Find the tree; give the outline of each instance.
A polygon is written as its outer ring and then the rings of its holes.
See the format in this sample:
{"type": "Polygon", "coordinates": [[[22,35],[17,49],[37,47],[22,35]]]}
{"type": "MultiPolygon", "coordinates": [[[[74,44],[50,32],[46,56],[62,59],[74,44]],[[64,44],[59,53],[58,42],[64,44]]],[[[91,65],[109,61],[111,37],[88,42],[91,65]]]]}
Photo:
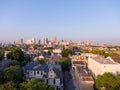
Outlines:
{"type": "Polygon", "coordinates": [[[50,50],[50,51],[54,49],[53,47],[45,47],[44,50],[50,50]]]}
{"type": "MultiPolygon", "coordinates": [[[[117,80],[115,76],[113,74],[109,73],[104,73],[103,75],[99,75],[96,80],[95,83],[95,87],[99,90],[101,90],[101,88],[105,88],[107,90],[115,90],[116,87],[120,85],[120,84],[118,84],[116,80],[117,80]]],[[[120,82],[120,81],[119,80],[119,82],[120,82]]]]}
{"type": "Polygon", "coordinates": [[[24,60],[24,54],[20,48],[15,48],[11,49],[11,52],[7,55],[9,59],[21,61],[24,60]]]}
{"type": "Polygon", "coordinates": [[[40,64],[45,64],[45,60],[43,59],[41,59],[39,60],[40,64]]]}
{"type": "Polygon", "coordinates": [[[119,75],[117,76],[116,77],[116,82],[117,84],[115,90],[120,90],[120,75],[119,75]]]}
{"type": "Polygon", "coordinates": [[[0,90],[17,90],[17,89],[14,82],[10,81],[4,84],[1,84],[0,86],[0,90]]]}
{"type": "Polygon", "coordinates": [[[115,57],[120,57],[120,55],[116,53],[110,52],[106,52],[97,48],[97,49],[91,51],[91,53],[101,55],[105,57],[105,58],[109,56],[114,58],[115,57]]]}
{"type": "Polygon", "coordinates": [[[75,46],[73,47],[72,48],[73,51],[80,48],[77,47],[75,46]]]}
{"type": "Polygon", "coordinates": [[[70,49],[66,49],[62,51],[62,56],[65,57],[69,57],[67,56],[72,55],[72,51],[70,49]]]}
{"type": "Polygon", "coordinates": [[[38,79],[32,79],[27,82],[25,82],[21,83],[21,89],[24,90],[46,90],[47,86],[45,83],[38,79]]]}
{"type": "Polygon", "coordinates": [[[91,51],[91,53],[100,55],[104,55],[105,53],[105,51],[101,50],[97,48],[97,49],[91,51]]]}
{"type": "Polygon", "coordinates": [[[35,44],[33,46],[34,50],[37,49],[38,46],[35,44]]]}
{"type": "Polygon", "coordinates": [[[11,48],[10,51],[12,51],[8,54],[7,55],[8,59],[15,60],[19,61],[21,66],[23,66],[28,62],[30,61],[30,57],[28,55],[24,55],[23,50],[22,52],[21,48],[11,48]]]}
{"type": "Polygon", "coordinates": [[[0,71],[0,84],[4,83],[4,78],[5,80],[4,76],[4,72],[2,71],[0,71]]]}
{"type": "Polygon", "coordinates": [[[16,60],[11,60],[10,62],[10,66],[20,65],[20,63],[16,60]]]}
{"type": "Polygon", "coordinates": [[[26,63],[29,62],[30,62],[30,56],[28,55],[24,55],[26,63]]]}
{"type": "Polygon", "coordinates": [[[18,82],[22,81],[22,77],[23,73],[22,75],[22,70],[20,66],[18,65],[14,66],[11,66],[5,69],[4,74],[5,74],[5,78],[10,81],[18,82]]]}
{"type": "Polygon", "coordinates": [[[59,63],[62,67],[62,69],[63,71],[68,69],[70,65],[70,60],[68,58],[64,57],[60,59],[59,62],[59,63]]]}
{"type": "Polygon", "coordinates": [[[0,49],[0,62],[4,57],[4,50],[2,49],[0,49]]]}
{"type": "Polygon", "coordinates": [[[40,50],[40,54],[43,55],[44,55],[45,51],[44,53],[44,50],[40,50]]]}
{"type": "Polygon", "coordinates": [[[55,90],[55,86],[48,86],[47,90],[55,90]]]}

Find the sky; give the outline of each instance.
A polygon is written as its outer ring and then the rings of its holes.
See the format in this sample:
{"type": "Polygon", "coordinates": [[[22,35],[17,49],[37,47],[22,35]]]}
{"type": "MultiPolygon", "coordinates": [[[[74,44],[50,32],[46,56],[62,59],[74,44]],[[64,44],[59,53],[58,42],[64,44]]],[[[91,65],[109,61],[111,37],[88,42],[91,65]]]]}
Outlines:
{"type": "Polygon", "coordinates": [[[85,41],[92,42],[100,43],[113,44],[120,44],[120,0],[0,0],[0,41],[7,41],[11,42],[15,40],[16,41],[21,38],[25,40],[30,39],[33,37],[39,39],[43,38],[41,37],[45,37],[52,38],[50,37],[55,36],[60,40],[64,39],[68,40],[71,40],[81,42],[85,41]]]}

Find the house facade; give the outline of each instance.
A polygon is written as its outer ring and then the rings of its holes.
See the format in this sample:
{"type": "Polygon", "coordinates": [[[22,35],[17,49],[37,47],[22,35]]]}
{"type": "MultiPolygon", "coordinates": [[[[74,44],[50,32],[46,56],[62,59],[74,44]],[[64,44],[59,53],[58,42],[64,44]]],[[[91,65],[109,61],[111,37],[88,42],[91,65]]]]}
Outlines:
{"type": "Polygon", "coordinates": [[[32,78],[44,79],[47,85],[52,85],[56,87],[55,89],[57,90],[61,90],[61,89],[63,86],[63,81],[62,70],[60,65],[55,65],[43,64],[45,65],[41,64],[37,64],[37,65],[32,66],[34,67],[28,68],[25,70],[24,71],[25,76],[27,80],[31,79],[32,78]]]}
{"type": "Polygon", "coordinates": [[[105,58],[101,56],[96,56],[98,57],[88,57],[88,66],[89,70],[93,73],[93,77],[95,78],[99,75],[101,75],[105,73],[105,72],[109,72],[115,74],[113,75],[117,75],[120,74],[120,64],[116,62],[111,58],[110,57],[106,58],[105,58]]]}

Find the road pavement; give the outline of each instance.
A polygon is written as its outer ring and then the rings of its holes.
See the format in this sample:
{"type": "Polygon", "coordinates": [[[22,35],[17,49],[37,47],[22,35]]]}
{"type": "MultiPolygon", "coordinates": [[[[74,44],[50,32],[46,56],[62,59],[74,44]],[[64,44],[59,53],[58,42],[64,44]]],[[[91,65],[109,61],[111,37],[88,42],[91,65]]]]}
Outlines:
{"type": "Polygon", "coordinates": [[[77,81],[74,76],[73,72],[70,70],[70,72],[68,71],[66,71],[62,74],[64,74],[64,90],[79,90],[79,89],[78,85],[76,81],[77,81]]]}

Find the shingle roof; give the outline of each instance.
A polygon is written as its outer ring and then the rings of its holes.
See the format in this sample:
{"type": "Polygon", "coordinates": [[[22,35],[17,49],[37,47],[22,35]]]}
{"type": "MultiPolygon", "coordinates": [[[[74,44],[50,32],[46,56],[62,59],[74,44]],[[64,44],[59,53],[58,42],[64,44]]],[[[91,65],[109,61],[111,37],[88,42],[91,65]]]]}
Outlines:
{"type": "Polygon", "coordinates": [[[42,71],[46,72],[45,78],[46,77],[48,77],[48,74],[50,70],[53,70],[56,74],[57,75],[56,78],[58,77],[59,78],[60,77],[61,79],[62,75],[62,70],[60,65],[55,65],[51,64],[53,65],[44,64],[40,64],[37,62],[32,62],[23,67],[24,72],[28,71],[26,70],[35,71],[42,71]]]}
{"type": "Polygon", "coordinates": [[[109,58],[105,58],[101,56],[97,56],[97,57],[92,58],[99,63],[104,64],[116,64],[114,61],[109,58]]]}
{"type": "Polygon", "coordinates": [[[40,64],[38,65],[33,67],[31,70],[43,70],[43,72],[46,68],[47,70],[47,65],[45,64],[40,64]]]}
{"type": "Polygon", "coordinates": [[[27,70],[31,69],[35,66],[39,64],[39,62],[30,62],[30,63],[24,66],[23,69],[24,72],[27,70]]]}

